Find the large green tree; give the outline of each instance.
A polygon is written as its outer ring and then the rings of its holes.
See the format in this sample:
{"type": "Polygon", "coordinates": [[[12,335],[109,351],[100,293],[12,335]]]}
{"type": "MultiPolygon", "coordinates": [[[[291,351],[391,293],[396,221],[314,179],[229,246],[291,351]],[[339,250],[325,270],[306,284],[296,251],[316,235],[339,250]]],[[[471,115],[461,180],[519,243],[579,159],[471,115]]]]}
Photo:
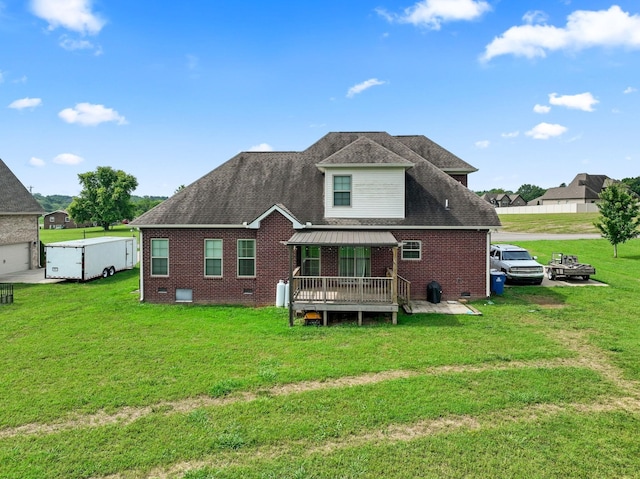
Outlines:
{"type": "Polygon", "coordinates": [[[528,202],[543,195],[547,191],[543,188],[535,185],[529,184],[524,184],[515,192],[518,194],[526,201],[528,202]]]}
{"type": "Polygon", "coordinates": [[[614,183],[603,190],[599,195],[600,201],[597,205],[600,212],[600,216],[594,224],[600,231],[603,237],[607,239],[614,247],[614,257],[617,257],[617,245],[636,237],[640,234],[638,230],[640,209],[637,196],[631,192],[623,185],[614,183]]]}
{"type": "Polygon", "coordinates": [[[98,167],[95,171],[78,174],[79,181],[83,187],[80,195],[74,198],[68,209],[69,213],[76,223],[89,222],[95,222],[107,231],[111,224],[126,219],[131,219],[134,215],[134,208],[131,202],[131,193],[138,185],[137,178],[120,170],[115,170],[110,167],[98,167]]]}

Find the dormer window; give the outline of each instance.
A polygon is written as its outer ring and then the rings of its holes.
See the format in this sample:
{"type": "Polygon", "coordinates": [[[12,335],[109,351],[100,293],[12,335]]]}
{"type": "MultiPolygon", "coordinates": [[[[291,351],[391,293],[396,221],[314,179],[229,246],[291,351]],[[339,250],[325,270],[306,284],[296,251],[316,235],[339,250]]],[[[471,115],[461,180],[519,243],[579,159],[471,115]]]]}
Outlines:
{"type": "Polygon", "coordinates": [[[351,206],[351,175],[334,175],[333,178],[333,206],[351,206]]]}

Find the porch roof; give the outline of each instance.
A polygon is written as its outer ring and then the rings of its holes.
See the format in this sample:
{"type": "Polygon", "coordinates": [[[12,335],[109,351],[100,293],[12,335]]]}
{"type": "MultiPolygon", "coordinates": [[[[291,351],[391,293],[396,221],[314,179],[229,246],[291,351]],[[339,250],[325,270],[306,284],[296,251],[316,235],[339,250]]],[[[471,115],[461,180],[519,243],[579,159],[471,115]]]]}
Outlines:
{"type": "Polygon", "coordinates": [[[307,231],[297,232],[285,243],[288,245],[309,245],[332,246],[340,245],[345,246],[373,246],[396,247],[400,245],[397,239],[389,231],[361,231],[339,230],[321,230],[317,231],[307,231]]]}

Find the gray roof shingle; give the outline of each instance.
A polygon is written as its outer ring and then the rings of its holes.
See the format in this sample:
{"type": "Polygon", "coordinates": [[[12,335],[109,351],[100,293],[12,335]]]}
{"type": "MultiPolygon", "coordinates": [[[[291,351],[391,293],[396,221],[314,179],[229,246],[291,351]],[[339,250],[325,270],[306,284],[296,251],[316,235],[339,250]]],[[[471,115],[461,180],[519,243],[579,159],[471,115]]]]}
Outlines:
{"type": "Polygon", "coordinates": [[[493,227],[501,225],[493,207],[432,163],[418,154],[395,137],[383,132],[349,133],[328,134],[302,152],[242,152],[132,222],[135,227],[240,225],[244,222],[251,222],[274,205],[280,204],[303,224],[310,222],[314,225],[343,227],[352,226],[413,226],[449,228],[454,227],[493,227]],[[324,217],[324,175],[317,166],[337,153],[333,158],[340,164],[348,160],[353,163],[359,161],[355,152],[370,151],[378,163],[413,165],[406,170],[405,195],[406,215],[399,219],[345,219],[324,217]]]}
{"type": "Polygon", "coordinates": [[[0,158],[0,214],[31,214],[40,215],[44,213],[44,210],[37,201],[0,158]]]}

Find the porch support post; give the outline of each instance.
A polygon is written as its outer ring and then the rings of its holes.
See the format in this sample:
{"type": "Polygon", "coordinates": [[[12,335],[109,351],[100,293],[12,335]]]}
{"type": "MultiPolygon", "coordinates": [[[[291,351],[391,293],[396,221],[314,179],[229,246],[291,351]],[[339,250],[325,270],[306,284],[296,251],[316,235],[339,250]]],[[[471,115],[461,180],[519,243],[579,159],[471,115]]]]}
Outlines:
{"type": "MultiPolygon", "coordinates": [[[[398,264],[398,248],[399,247],[395,246],[392,248],[393,256],[392,284],[392,300],[393,304],[398,305],[398,298],[397,294],[398,288],[398,274],[397,270],[398,264]]],[[[392,324],[397,325],[397,312],[392,312],[392,324]]]]}
{"type": "Polygon", "coordinates": [[[362,310],[358,310],[358,326],[362,326],[363,313],[362,310]]]}
{"type": "Polygon", "coordinates": [[[293,309],[292,305],[293,299],[293,245],[289,245],[289,277],[288,281],[289,287],[288,289],[289,293],[287,300],[289,309],[289,324],[291,328],[293,325],[293,309]]]}

